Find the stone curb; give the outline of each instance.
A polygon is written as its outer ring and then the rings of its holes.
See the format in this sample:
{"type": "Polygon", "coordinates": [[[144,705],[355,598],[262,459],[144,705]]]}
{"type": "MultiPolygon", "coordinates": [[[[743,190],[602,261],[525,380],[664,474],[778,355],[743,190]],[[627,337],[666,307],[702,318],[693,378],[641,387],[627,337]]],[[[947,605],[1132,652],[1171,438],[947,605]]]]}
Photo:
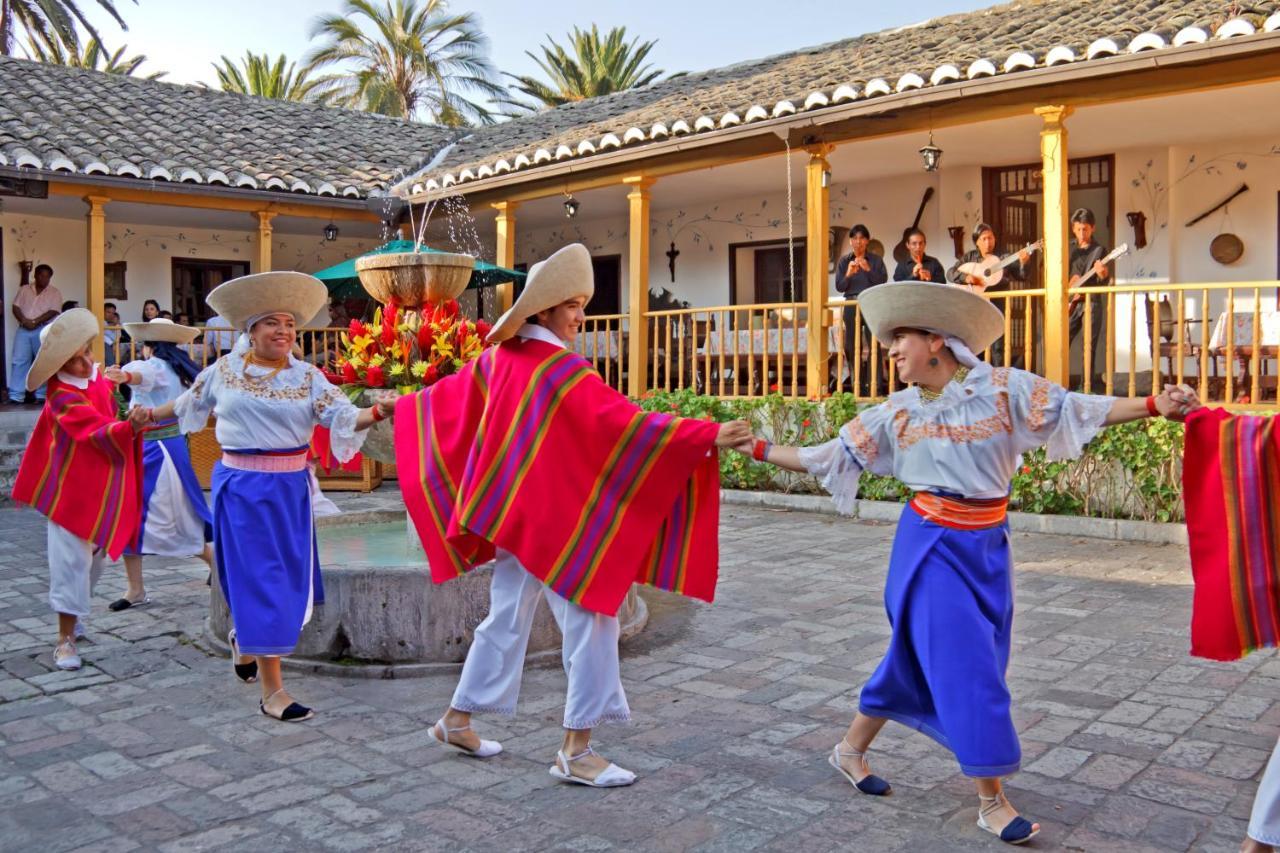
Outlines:
{"type": "MultiPolygon", "coordinates": [[[[461,672],[462,662],[383,664],[346,664],[289,656],[281,657],[282,667],[286,671],[337,677],[391,680],[423,677],[461,672]]],[[[642,597],[637,596],[634,618],[620,628],[620,643],[624,643],[641,632],[649,620],[647,605],[642,597]]],[[[212,629],[210,617],[206,617],[203,624],[203,633],[197,644],[220,657],[230,657],[230,649],[227,643],[217,636],[212,629]]],[[[526,655],[526,665],[549,665],[559,660],[562,652],[558,647],[526,655]]]]}
{"type": "MultiPolygon", "coordinates": [[[[1015,532],[1028,532],[1156,544],[1188,545],[1185,523],[1161,523],[1131,520],[1010,512],[1008,516],[1010,529],[1015,532]]],[[[722,503],[726,504],[818,513],[826,515],[838,515],[829,498],[821,495],[806,495],[736,490],[722,490],[722,503]]],[[[865,521],[897,522],[902,510],[902,503],[883,501],[858,500],[854,518],[865,521]]]]}

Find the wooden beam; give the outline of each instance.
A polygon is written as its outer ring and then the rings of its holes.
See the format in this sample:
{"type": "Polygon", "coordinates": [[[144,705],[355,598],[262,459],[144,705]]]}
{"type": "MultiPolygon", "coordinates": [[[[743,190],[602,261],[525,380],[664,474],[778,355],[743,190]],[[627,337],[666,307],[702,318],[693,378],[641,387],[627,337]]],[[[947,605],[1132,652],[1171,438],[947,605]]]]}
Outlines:
{"type": "MultiPolygon", "coordinates": [[[[515,264],[516,234],[515,211],[519,202],[504,201],[491,204],[497,212],[496,221],[496,266],[513,269],[515,264]]],[[[497,286],[498,310],[500,314],[510,309],[514,298],[514,282],[503,282],[497,286]]]]}
{"type": "MultiPolygon", "coordinates": [[[[448,187],[446,194],[464,194],[472,207],[500,200],[522,201],[617,184],[628,174],[642,173],[655,178],[782,154],[777,132],[787,132],[794,147],[817,131],[827,143],[836,144],[1026,115],[1036,105],[1052,103],[1079,107],[1280,81],[1275,55],[1280,43],[1280,32],[1241,42],[1220,42],[1117,57],[1101,62],[1082,62],[1018,72],[852,102],[846,105],[619,149],[448,187]]],[[[418,202],[440,195],[439,190],[411,197],[418,202]]]]}
{"type": "Polygon", "coordinates": [[[631,189],[627,196],[629,207],[628,294],[629,328],[628,345],[628,394],[637,400],[647,390],[648,332],[646,313],[648,308],[649,272],[650,190],[655,181],[653,177],[632,175],[625,178],[622,183],[631,189]]]}
{"type": "Polygon", "coordinates": [[[275,215],[379,223],[381,219],[366,210],[355,210],[338,206],[311,205],[292,202],[265,202],[261,199],[228,197],[220,195],[205,195],[190,193],[152,191],[126,187],[111,187],[102,185],[59,181],[50,181],[48,187],[50,195],[79,196],[93,195],[112,201],[143,204],[162,205],[224,211],[254,213],[265,210],[275,215]]]}
{"type": "Polygon", "coordinates": [[[267,210],[254,211],[257,222],[256,267],[255,272],[266,272],[272,270],[272,220],[276,214],[267,210]]]}
{"type": "MultiPolygon", "coordinates": [[[[87,248],[86,259],[87,307],[94,313],[100,328],[105,326],[104,304],[105,300],[105,253],[106,243],[104,206],[112,199],[99,195],[85,195],[82,200],[90,207],[87,213],[87,248]]],[[[104,338],[100,335],[93,340],[93,358],[98,363],[104,363],[104,338]]]]}
{"type": "Polygon", "coordinates": [[[1066,118],[1073,112],[1070,106],[1052,105],[1035,108],[1035,112],[1043,121],[1040,138],[1043,198],[1042,206],[1045,272],[1045,378],[1064,386],[1069,386],[1070,372],[1068,322],[1068,190],[1069,186],[1066,118]]]}
{"type": "Polygon", "coordinates": [[[816,400],[825,395],[828,381],[828,340],[825,320],[828,297],[829,231],[829,190],[827,186],[830,167],[825,157],[835,149],[834,145],[822,143],[806,147],[810,156],[806,168],[806,286],[807,316],[806,386],[808,399],[816,400]]]}

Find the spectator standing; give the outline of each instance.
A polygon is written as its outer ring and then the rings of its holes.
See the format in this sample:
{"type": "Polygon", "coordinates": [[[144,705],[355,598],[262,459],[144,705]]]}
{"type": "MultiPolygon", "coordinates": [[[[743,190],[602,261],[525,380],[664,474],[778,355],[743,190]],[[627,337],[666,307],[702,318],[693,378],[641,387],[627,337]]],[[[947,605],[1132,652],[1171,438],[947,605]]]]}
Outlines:
{"type": "MultiPolygon", "coordinates": [[[[59,315],[63,299],[59,290],[51,284],[53,269],[47,264],[39,264],[34,271],[34,282],[20,287],[12,305],[12,312],[19,324],[13,344],[9,378],[9,398],[11,402],[21,404],[26,400],[27,374],[40,348],[40,330],[59,315]]],[[[41,403],[45,400],[45,387],[43,383],[35,391],[35,400],[41,403]]]]}

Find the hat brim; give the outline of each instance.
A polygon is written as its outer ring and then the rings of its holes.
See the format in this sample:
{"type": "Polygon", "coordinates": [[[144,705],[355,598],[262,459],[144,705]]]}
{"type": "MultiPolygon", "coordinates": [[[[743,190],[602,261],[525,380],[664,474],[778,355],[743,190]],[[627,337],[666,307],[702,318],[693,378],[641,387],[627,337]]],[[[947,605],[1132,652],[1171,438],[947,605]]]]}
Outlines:
{"type": "Polygon", "coordinates": [[[594,279],[590,253],[583,244],[573,243],[561,248],[544,261],[533,266],[528,275],[523,291],[512,307],[500,317],[487,337],[488,342],[495,343],[510,339],[531,316],[576,298],[590,299],[594,294],[594,279]]]}
{"type": "Polygon", "coordinates": [[[227,281],[217,287],[207,295],[206,302],[216,313],[228,321],[234,329],[244,332],[246,323],[255,316],[274,313],[292,314],[299,328],[317,315],[328,299],[328,292],[323,282],[311,275],[292,271],[275,271],[254,274],[227,281]]]}
{"type": "Polygon", "coordinates": [[[891,346],[895,330],[904,328],[927,330],[957,337],[975,354],[984,351],[1003,335],[1004,317],[1000,310],[984,297],[962,285],[916,281],[900,281],[875,286],[861,293],[857,300],[863,316],[876,338],[886,347],[891,346]]]}
{"type": "Polygon", "coordinates": [[[156,342],[166,342],[178,344],[189,344],[201,333],[199,329],[179,324],[152,321],[150,322],[134,322],[123,324],[124,331],[134,340],[143,343],[156,342]]]}
{"type": "Polygon", "coordinates": [[[34,391],[46,383],[71,358],[88,343],[102,334],[98,319],[86,308],[74,308],[62,313],[51,322],[27,375],[26,384],[27,391],[34,391]]]}

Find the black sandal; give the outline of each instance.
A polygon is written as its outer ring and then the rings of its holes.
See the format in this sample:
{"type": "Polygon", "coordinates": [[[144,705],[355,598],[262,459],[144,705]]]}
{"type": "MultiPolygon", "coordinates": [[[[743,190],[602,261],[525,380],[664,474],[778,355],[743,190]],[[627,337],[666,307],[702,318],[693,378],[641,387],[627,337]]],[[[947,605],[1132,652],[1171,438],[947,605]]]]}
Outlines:
{"type": "Polygon", "coordinates": [[[136,601],[123,597],[111,603],[108,607],[111,612],[119,612],[134,607],[139,607],[147,605],[151,603],[149,595],[144,594],[142,598],[136,601]]]}
{"type": "Polygon", "coordinates": [[[284,722],[300,722],[314,717],[313,710],[296,702],[292,702],[277,715],[267,710],[264,703],[285,689],[281,688],[273,693],[265,699],[260,701],[259,706],[262,714],[284,722]]]}
{"type": "Polygon", "coordinates": [[[258,664],[256,659],[249,663],[237,663],[240,655],[233,628],[228,635],[228,641],[230,646],[234,672],[237,678],[244,683],[249,684],[256,683],[258,676],[258,664]]]}

